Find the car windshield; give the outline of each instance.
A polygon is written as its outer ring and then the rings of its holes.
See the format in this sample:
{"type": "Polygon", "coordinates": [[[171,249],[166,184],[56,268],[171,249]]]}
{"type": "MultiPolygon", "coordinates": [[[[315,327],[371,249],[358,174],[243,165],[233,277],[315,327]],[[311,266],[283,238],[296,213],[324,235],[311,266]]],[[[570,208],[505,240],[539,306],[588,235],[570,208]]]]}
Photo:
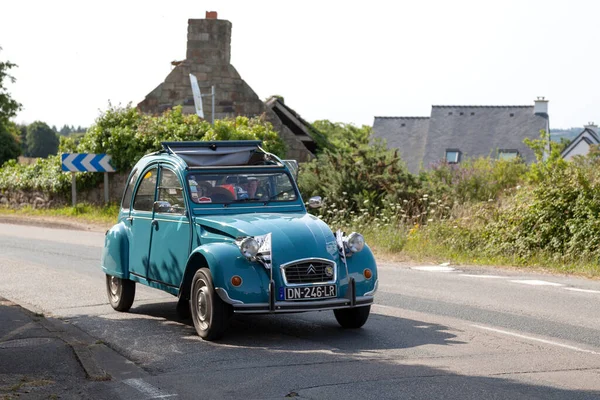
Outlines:
{"type": "Polygon", "coordinates": [[[259,202],[280,202],[297,200],[297,194],[288,174],[283,172],[269,173],[221,173],[217,174],[211,173],[199,173],[193,172],[188,174],[187,181],[190,191],[192,201],[197,204],[214,203],[259,202]]]}

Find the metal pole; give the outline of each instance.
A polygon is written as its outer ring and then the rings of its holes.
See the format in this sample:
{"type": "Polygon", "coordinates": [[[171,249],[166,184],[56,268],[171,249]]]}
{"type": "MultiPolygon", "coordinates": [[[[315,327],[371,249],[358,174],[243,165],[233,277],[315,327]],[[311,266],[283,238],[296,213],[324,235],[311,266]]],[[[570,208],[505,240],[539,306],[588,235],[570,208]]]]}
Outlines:
{"type": "Polygon", "coordinates": [[[213,84],[211,87],[212,106],[212,123],[214,126],[215,120],[215,87],[213,84]]]}
{"type": "Polygon", "coordinates": [[[76,176],[75,172],[72,172],[72,203],[73,207],[76,207],[76,176]]]}
{"type": "Polygon", "coordinates": [[[108,173],[106,172],[104,172],[104,194],[105,204],[108,204],[109,200],[109,184],[108,173]]]}

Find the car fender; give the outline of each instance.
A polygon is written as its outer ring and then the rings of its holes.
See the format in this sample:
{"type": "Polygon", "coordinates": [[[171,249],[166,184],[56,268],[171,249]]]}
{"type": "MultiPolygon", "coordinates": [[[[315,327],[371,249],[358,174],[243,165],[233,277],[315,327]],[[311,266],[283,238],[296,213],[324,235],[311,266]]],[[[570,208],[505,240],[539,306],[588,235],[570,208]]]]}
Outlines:
{"type": "Polygon", "coordinates": [[[124,279],[129,279],[129,246],[125,224],[121,221],[106,232],[105,237],[105,243],[103,251],[101,264],[103,270],[106,274],[118,277],[124,279]]]}
{"type": "Polygon", "coordinates": [[[349,275],[354,278],[356,285],[356,292],[357,296],[363,296],[367,293],[371,292],[376,289],[376,284],[378,276],[375,258],[369,247],[365,245],[362,251],[353,254],[349,257],[347,257],[347,262],[349,275]],[[365,269],[370,269],[372,274],[371,278],[367,279],[364,274],[365,269]]]}
{"type": "Polygon", "coordinates": [[[232,242],[212,243],[196,247],[190,255],[179,291],[181,297],[188,298],[190,285],[193,277],[197,270],[201,268],[208,268],[211,273],[215,289],[221,298],[230,304],[239,303],[258,303],[268,301],[268,294],[269,276],[267,271],[260,263],[250,261],[241,254],[238,247],[232,242]],[[236,275],[242,278],[242,284],[236,288],[231,282],[231,278],[236,275]]]}

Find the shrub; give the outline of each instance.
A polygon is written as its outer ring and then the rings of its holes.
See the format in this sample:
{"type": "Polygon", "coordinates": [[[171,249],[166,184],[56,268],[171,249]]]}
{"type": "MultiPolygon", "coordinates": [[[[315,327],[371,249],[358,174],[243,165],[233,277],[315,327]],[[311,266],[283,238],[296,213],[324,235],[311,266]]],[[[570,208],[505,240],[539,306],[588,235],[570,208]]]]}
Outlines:
{"type": "Polygon", "coordinates": [[[184,115],[179,107],[167,111],[159,116],[151,116],[141,113],[135,108],[128,106],[123,108],[110,106],[96,121],[81,140],[77,148],[77,152],[106,153],[112,156],[113,165],[120,171],[129,170],[144,154],[162,149],[160,143],[164,141],[238,140],[262,140],[265,149],[281,156],[285,155],[285,146],[270,124],[261,118],[238,117],[234,119],[217,120],[214,126],[205,121],[199,119],[197,115],[184,115]]]}
{"type": "Polygon", "coordinates": [[[431,170],[420,173],[426,191],[449,202],[461,204],[469,202],[484,201],[495,199],[507,189],[515,187],[525,179],[529,167],[519,158],[512,160],[496,160],[486,156],[474,159],[468,159],[458,164],[451,164],[444,162],[434,165],[431,170]]]}
{"type": "MultiPolygon", "coordinates": [[[[144,154],[161,149],[160,143],[164,141],[195,140],[262,140],[265,149],[279,155],[285,154],[285,146],[270,124],[261,118],[250,118],[242,117],[215,121],[215,127],[200,119],[195,115],[183,115],[179,106],[159,116],[142,115],[137,109],[130,107],[110,107],[99,117],[78,144],[71,138],[60,137],[60,152],[95,153],[106,153],[112,155],[113,164],[119,172],[127,172],[144,154]]],[[[9,162],[0,171],[0,190],[37,190],[67,195],[70,190],[71,176],[62,172],[60,156],[51,156],[46,159],[40,159],[32,165],[20,165],[15,162],[9,162]]],[[[102,174],[90,173],[77,173],[77,190],[82,190],[100,183],[102,174]]]]}
{"type": "Polygon", "coordinates": [[[405,166],[396,152],[388,151],[380,142],[370,146],[363,146],[351,152],[337,153],[325,152],[309,163],[302,165],[299,177],[299,185],[305,199],[316,194],[325,197],[329,205],[337,205],[345,210],[356,212],[365,207],[371,215],[383,207],[385,201],[395,203],[404,200],[416,198],[419,187],[418,180],[408,172],[405,166]]]}

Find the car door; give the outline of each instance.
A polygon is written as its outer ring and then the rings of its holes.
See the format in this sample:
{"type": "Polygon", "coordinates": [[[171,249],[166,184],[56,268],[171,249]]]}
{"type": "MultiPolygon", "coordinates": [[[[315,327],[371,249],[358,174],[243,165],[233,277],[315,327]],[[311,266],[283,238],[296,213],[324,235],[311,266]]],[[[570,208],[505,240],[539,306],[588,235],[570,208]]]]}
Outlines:
{"type": "Polygon", "coordinates": [[[157,192],[157,205],[152,223],[153,227],[150,254],[149,279],[175,288],[179,287],[190,251],[191,239],[191,226],[189,220],[189,213],[187,213],[183,186],[181,180],[174,171],[167,166],[161,164],[159,182],[157,192]]]}
{"type": "Polygon", "coordinates": [[[134,197],[128,221],[130,231],[129,242],[129,268],[131,273],[139,277],[145,278],[148,272],[151,240],[152,231],[151,227],[153,215],[153,205],[155,200],[158,172],[158,166],[154,165],[149,167],[142,172],[134,197]]]}

